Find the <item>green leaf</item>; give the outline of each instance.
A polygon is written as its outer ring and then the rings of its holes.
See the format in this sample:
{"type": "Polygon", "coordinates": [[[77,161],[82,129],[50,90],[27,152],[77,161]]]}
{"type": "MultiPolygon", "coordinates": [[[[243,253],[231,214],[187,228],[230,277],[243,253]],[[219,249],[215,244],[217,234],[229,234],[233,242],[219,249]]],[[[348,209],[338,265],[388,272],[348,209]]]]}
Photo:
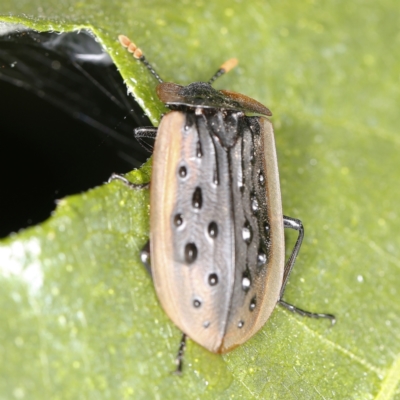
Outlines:
{"type": "MultiPolygon", "coordinates": [[[[216,87],[234,90],[258,99],[273,111],[285,214],[302,219],[306,229],[305,242],[284,299],[308,310],[335,313],[339,322],[331,329],[326,321],[303,319],[278,307],[263,329],[249,341],[225,356],[213,355],[189,340],[183,377],[171,375],[180,334],[158,305],[151,281],[139,260],[139,251],[148,238],[148,191],[130,191],[118,181],[63,200],[50,220],[5,239],[0,246],[0,358],[0,397],[7,399],[148,398],[339,399],[400,399],[400,275],[399,194],[400,142],[398,133],[400,96],[399,83],[399,8],[396,0],[368,1],[278,1],[242,3],[223,0],[216,2],[194,1],[167,2],[41,1],[3,0],[0,6],[0,19],[42,30],[91,29],[111,55],[143,108],[156,124],[164,106],[155,100],[155,79],[120,47],[116,39],[121,32],[129,36],[140,46],[165,80],[183,83],[207,79],[225,59],[235,56],[241,61],[239,67],[216,83],[216,87]]],[[[133,182],[148,181],[151,167],[147,166],[128,175],[133,182]]]]}

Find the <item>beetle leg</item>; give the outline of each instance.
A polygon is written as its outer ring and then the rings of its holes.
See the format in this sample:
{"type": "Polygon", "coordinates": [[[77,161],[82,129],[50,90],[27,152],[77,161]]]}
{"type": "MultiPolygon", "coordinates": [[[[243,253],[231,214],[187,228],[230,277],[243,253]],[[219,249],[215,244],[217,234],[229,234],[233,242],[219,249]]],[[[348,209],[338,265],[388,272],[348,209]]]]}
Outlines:
{"type": "Polygon", "coordinates": [[[335,316],[331,314],[319,313],[314,313],[303,310],[280,299],[278,302],[281,306],[285,307],[288,310],[292,312],[300,315],[306,317],[318,319],[322,319],[322,318],[331,320],[331,325],[334,325],[336,322],[336,318],[335,316]]]}
{"type": "Polygon", "coordinates": [[[150,258],[150,240],[149,240],[142,249],[140,253],[140,257],[141,261],[150,275],[151,276],[152,276],[150,258]]]}
{"type": "MultiPolygon", "coordinates": [[[[157,127],[142,127],[134,130],[134,136],[142,146],[147,150],[151,152],[153,148],[153,146],[141,140],[146,138],[151,139],[155,139],[157,134],[157,127]]],[[[142,189],[146,189],[150,187],[150,183],[139,184],[135,184],[126,179],[125,177],[119,174],[113,173],[110,177],[108,181],[109,182],[116,180],[120,181],[130,188],[135,190],[142,189]]]]}
{"type": "Polygon", "coordinates": [[[331,320],[331,324],[334,325],[336,321],[335,315],[320,313],[314,313],[303,310],[292,305],[282,300],[283,294],[290,274],[292,270],[301,246],[304,236],[304,229],[303,225],[301,221],[297,219],[285,216],[283,216],[284,228],[294,229],[299,232],[299,234],[291,255],[285,266],[282,286],[278,303],[290,311],[298,314],[302,316],[313,318],[326,318],[331,320]]]}
{"type": "Polygon", "coordinates": [[[137,140],[142,147],[151,153],[153,151],[154,145],[154,144],[149,143],[145,140],[143,139],[149,139],[154,141],[156,139],[157,133],[158,128],[156,127],[150,126],[152,127],[144,127],[136,128],[134,131],[134,136],[136,140],[137,140]]]}
{"type": "Polygon", "coordinates": [[[294,229],[299,232],[298,238],[290,256],[285,266],[282,287],[281,286],[280,298],[282,298],[289,276],[292,270],[301,247],[304,236],[304,229],[303,225],[301,221],[297,219],[285,216],[283,216],[284,228],[294,229]]]}
{"type": "Polygon", "coordinates": [[[186,348],[186,342],[187,336],[184,332],[182,335],[182,336],[175,362],[176,362],[177,367],[175,371],[173,372],[178,375],[179,375],[182,373],[183,361],[184,352],[186,348]]]}
{"type": "Polygon", "coordinates": [[[120,181],[130,188],[136,190],[144,189],[148,189],[150,186],[150,182],[141,184],[135,184],[131,182],[122,175],[121,175],[114,173],[109,177],[108,183],[109,183],[115,180],[119,180],[120,181]]]}
{"type": "MultiPolygon", "coordinates": [[[[186,347],[186,341],[187,335],[183,333],[182,336],[179,347],[175,362],[177,366],[175,371],[173,372],[179,376],[182,372],[184,352],[186,347]]],[[[151,277],[152,276],[150,258],[150,241],[147,241],[147,242],[143,248],[140,253],[140,258],[142,262],[146,268],[151,277]]]]}

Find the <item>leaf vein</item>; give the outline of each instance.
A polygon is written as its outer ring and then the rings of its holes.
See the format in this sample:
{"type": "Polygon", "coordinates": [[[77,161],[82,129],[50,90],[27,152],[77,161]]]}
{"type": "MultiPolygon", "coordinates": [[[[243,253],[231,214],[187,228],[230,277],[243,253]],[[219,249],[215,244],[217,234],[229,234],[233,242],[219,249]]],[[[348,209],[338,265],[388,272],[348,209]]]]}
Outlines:
{"type": "MultiPolygon", "coordinates": [[[[384,376],[384,371],[380,369],[369,363],[369,362],[343,347],[336,343],[335,343],[323,336],[311,329],[306,325],[293,317],[296,321],[296,322],[307,330],[315,337],[316,337],[323,342],[344,354],[365,367],[369,370],[377,374],[380,378],[384,376]]],[[[400,369],[400,364],[399,367],[400,369]]]]}
{"type": "Polygon", "coordinates": [[[384,378],[382,386],[375,400],[383,400],[392,399],[396,389],[400,382],[400,353],[392,364],[387,373],[385,378],[384,378]]]}

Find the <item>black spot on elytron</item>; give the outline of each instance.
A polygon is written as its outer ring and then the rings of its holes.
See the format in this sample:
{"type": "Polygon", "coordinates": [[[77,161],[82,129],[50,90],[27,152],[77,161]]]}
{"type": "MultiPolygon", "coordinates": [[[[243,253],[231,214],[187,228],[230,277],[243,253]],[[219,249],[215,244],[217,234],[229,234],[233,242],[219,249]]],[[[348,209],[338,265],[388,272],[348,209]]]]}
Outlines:
{"type": "Polygon", "coordinates": [[[255,296],[251,299],[250,303],[249,308],[250,311],[254,311],[254,310],[256,307],[256,296],[255,296]]]}
{"type": "Polygon", "coordinates": [[[264,175],[260,170],[259,175],[259,183],[262,185],[264,185],[265,181],[265,179],[264,175]]]}
{"type": "Polygon", "coordinates": [[[193,302],[193,306],[196,308],[199,308],[201,306],[201,302],[197,299],[196,298],[193,302]]]}
{"type": "Polygon", "coordinates": [[[213,175],[213,183],[216,185],[220,184],[219,183],[219,179],[217,170],[215,168],[213,175]]]}
{"type": "Polygon", "coordinates": [[[247,219],[246,220],[242,229],[242,237],[245,242],[245,243],[250,244],[252,239],[252,237],[253,235],[251,226],[247,219]]]}
{"type": "Polygon", "coordinates": [[[202,192],[200,187],[197,187],[193,193],[192,202],[193,207],[199,209],[202,207],[202,192]]]}
{"type": "Polygon", "coordinates": [[[209,275],[208,280],[210,286],[214,286],[218,284],[218,275],[214,273],[213,273],[209,275]]]}
{"type": "Polygon", "coordinates": [[[196,260],[198,252],[196,245],[193,243],[187,243],[185,247],[185,259],[186,263],[190,264],[194,262],[196,260]]]}
{"type": "Polygon", "coordinates": [[[208,321],[204,321],[203,326],[204,328],[208,328],[210,326],[210,322],[208,321]]]}
{"type": "Polygon", "coordinates": [[[203,155],[201,143],[202,142],[198,141],[196,147],[196,156],[199,158],[201,158],[203,155]]]}
{"type": "Polygon", "coordinates": [[[179,214],[176,214],[174,218],[174,222],[175,226],[177,226],[178,227],[182,225],[183,221],[182,215],[178,213],[179,214]]]}
{"type": "Polygon", "coordinates": [[[255,155],[254,148],[253,148],[250,153],[250,160],[251,164],[253,164],[254,166],[255,160],[255,155]]]}
{"type": "Polygon", "coordinates": [[[186,177],[187,173],[187,170],[185,166],[181,166],[179,169],[178,173],[181,178],[182,178],[186,177]]]}
{"type": "Polygon", "coordinates": [[[259,267],[260,267],[266,264],[267,262],[267,256],[263,250],[261,249],[259,249],[257,257],[257,263],[259,267]]]}
{"type": "Polygon", "coordinates": [[[245,271],[242,276],[242,283],[241,281],[243,291],[248,292],[251,286],[251,279],[250,275],[248,271],[245,271]]]}
{"type": "Polygon", "coordinates": [[[210,223],[208,227],[208,233],[211,238],[216,238],[218,234],[218,225],[214,221],[210,223]]]}
{"type": "Polygon", "coordinates": [[[242,320],[238,322],[238,328],[242,328],[244,325],[244,321],[242,320]]]}
{"type": "Polygon", "coordinates": [[[254,215],[256,215],[258,213],[259,209],[259,204],[256,196],[253,192],[250,198],[251,204],[251,209],[254,215]]]}

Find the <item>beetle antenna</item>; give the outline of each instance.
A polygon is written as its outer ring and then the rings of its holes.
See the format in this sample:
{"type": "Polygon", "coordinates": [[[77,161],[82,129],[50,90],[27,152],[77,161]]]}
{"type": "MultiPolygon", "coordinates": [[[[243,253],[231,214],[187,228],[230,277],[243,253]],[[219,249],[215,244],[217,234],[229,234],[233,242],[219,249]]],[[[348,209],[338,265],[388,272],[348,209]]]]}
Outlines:
{"type": "Polygon", "coordinates": [[[238,65],[238,60],[235,58],[233,58],[226,61],[222,64],[218,70],[207,83],[211,84],[218,78],[224,74],[228,72],[238,65]]]}
{"type": "Polygon", "coordinates": [[[147,60],[143,54],[142,50],[135,45],[129,38],[123,35],[118,35],[118,39],[122,46],[126,48],[131,53],[132,53],[134,58],[142,62],[149,70],[154,77],[161,83],[163,82],[163,81],[154,68],[147,60]]]}

